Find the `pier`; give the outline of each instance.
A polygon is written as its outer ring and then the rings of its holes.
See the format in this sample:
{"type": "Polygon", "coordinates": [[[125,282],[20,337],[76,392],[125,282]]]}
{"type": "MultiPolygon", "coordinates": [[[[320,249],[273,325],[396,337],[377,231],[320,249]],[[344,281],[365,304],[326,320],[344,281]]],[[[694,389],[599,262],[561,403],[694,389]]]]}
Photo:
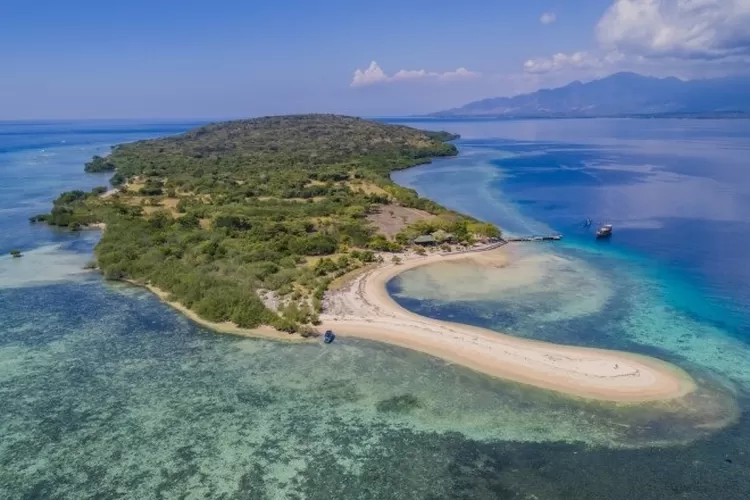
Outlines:
{"type": "Polygon", "coordinates": [[[442,253],[439,255],[445,256],[461,254],[483,252],[493,250],[501,247],[508,243],[508,240],[500,239],[488,245],[480,247],[471,248],[457,251],[442,253]]]}
{"type": "Polygon", "coordinates": [[[536,235],[524,237],[513,237],[504,239],[509,243],[512,242],[529,242],[552,241],[557,241],[562,239],[562,235],[558,234],[553,235],[536,235]]]}
{"type": "Polygon", "coordinates": [[[461,254],[483,252],[493,250],[501,247],[509,243],[516,242],[528,242],[551,241],[557,241],[562,239],[562,235],[556,234],[558,235],[535,236],[508,238],[501,238],[487,245],[468,249],[450,252],[442,253],[439,255],[447,256],[461,254]]]}

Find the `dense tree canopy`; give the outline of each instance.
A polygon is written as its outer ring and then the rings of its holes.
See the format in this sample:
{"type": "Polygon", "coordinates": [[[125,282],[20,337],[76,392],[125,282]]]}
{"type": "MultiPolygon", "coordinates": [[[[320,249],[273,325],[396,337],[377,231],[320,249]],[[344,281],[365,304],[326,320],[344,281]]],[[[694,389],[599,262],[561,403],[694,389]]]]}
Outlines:
{"type": "Polygon", "coordinates": [[[51,212],[31,219],[74,229],[102,221],[108,227],[95,251],[99,267],[107,278],[132,280],[156,285],[209,321],[231,321],[246,328],[268,323],[285,331],[298,331],[302,325],[316,322],[323,294],[334,278],[374,260],[373,251],[400,251],[412,235],[439,229],[450,233],[465,242],[475,235],[497,235],[496,228],[452,212],[390,181],[390,172],[430,161],[431,157],[456,155],[451,135],[332,115],[302,115],[227,122],[205,126],[178,136],[117,146],[107,158],[96,157],[86,167],[88,171],[115,170],[112,185],[122,186],[120,194],[109,196],[100,188],[90,193],[75,191],[64,193],[55,201],[51,212]],[[387,205],[418,209],[434,219],[404,229],[398,239],[387,238],[367,217],[387,205]],[[260,297],[271,295],[280,299],[276,312],[268,309],[260,297]]]}
{"type": "Polygon", "coordinates": [[[115,165],[106,158],[97,155],[92,158],[92,160],[85,164],[84,170],[89,173],[108,172],[115,170],[115,165]]]}

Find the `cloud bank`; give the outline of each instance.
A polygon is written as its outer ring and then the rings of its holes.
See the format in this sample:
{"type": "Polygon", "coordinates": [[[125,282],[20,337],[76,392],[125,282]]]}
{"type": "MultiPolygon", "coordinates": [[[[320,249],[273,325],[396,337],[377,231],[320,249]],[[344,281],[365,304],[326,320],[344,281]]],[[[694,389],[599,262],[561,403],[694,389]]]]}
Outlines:
{"type": "Polygon", "coordinates": [[[598,47],[570,54],[558,53],[550,57],[530,59],[524,63],[524,73],[538,75],[560,72],[583,73],[611,72],[625,69],[655,73],[666,72],[696,75],[715,73],[728,73],[750,69],[750,0],[615,0],[598,22],[595,31],[598,47]]]}
{"type": "Polygon", "coordinates": [[[417,70],[401,70],[391,75],[386,74],[376,62],[372,61],[368,68],[355,70],[350,87],[363,87],[373,85],[412,80],[425,80],[450,81],[467,80],[481,77],[480,73],[467,70],[466,68],[461,67],[455,70],[441,73],[437,72],[427,71],[423,69],[417,70]]]}
{"type": "Polygon", "coordinates": [[[671,57],[689,59],[718,59],[730,56],[750,54],[750,0],[617,0],[606,12],[597,25],[596,32],[599,43],[605,48],[651,57],[671,57]]]}

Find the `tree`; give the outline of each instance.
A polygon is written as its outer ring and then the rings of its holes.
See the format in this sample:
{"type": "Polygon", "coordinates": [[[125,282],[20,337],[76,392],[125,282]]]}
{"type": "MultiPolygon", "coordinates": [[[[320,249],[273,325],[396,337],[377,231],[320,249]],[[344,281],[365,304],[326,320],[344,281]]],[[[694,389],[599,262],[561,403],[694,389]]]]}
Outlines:
{"type": "Polygon", "coordinates": [[[319,276],[324,276],[327,274],[334,272],[338,269],[338,265],[331,259],[326,257],[321,259],[316,263],[315,268],[315,274],[319,276]]]}
{"type": "Polygon", "coordinates": [[[370,249],[378,251],[395,252],[401,251],[403,247],[399,243],[388,240],[385,236],[379,234],[376,235],[369,241],[368,246],[370,249]]]}
{"type": "Polygon", "coordinates": [[[112,177],[110,180],[110,184],[115,187],[123,185],[126,181],[126,179],[124,175],[118,172],[116,172],[112,177]]]}
{"type": "Polygon", "coordinates": [[[106,158],[100,157],[102,156],[95,155],[90,162],[86,163],[84,168],[85,172],[94,173],[107,172],[115,170],[115,165],[106,158]]]}
{"type": "Polygon", "coordinates": [[[363,206],[356,205],[350,206],[345,209],[345,214],[350,217],[357,219],[364,218],[366,214],[366,210],[363,206]]]}
{"type": "Polygon", "coordinates": [[[470,233],[475,234],[486,237],[493,238],[497,238],[501,237],[501,232],[499,228],[492,224],[488,223],[470,223],[467,228],[470,233]]]}
{"type": "Polygon", "coordinates": [[[22,257],[22,255],[21,251],[17,249],[14,249],[10,251],[10,255],[14,258],[18,258],[22,257]]]}

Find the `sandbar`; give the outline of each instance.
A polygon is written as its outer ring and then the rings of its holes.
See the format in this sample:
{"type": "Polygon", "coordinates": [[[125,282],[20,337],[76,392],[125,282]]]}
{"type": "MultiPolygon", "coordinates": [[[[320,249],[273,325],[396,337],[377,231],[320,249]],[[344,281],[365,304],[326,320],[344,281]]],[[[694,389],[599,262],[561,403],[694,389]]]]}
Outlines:
{"type": "Polygon", "coordinates": [[[401,263],[386,262],[355,276],[341,288],[326,295],[321,329],[331,329],[339,336],[350,336],[388,343],[425,353],[489,375],[582,398],[611,402],[636,403],[680,398],[696,389],[694,380],[680,368],[655,358],[625,352],[561,345],[519,338],[482,328],[432,319],[408,311],[395,302],[385,288],[388,281],[409,269],[451,260],[468,259],[479,265],[503,266],[509,258],[506,251],[502,248],[461,254],[406,255],[401,263]]]}

